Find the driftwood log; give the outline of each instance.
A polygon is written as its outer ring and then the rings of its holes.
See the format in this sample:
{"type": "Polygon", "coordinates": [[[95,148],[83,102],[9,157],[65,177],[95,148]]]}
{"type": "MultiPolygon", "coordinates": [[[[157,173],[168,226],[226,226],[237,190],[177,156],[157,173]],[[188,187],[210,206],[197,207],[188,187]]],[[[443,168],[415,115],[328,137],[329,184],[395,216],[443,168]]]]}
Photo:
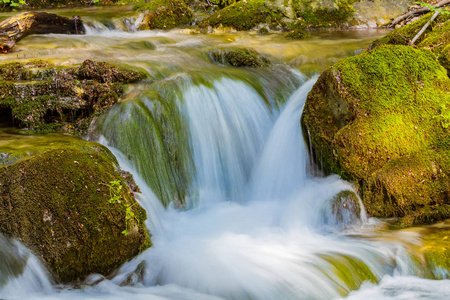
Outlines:
{"type": "MultiPolygon", "coordinates": [[[[410,17],[427,13],[431,11],[432,10],[428,7],[422,7],[422,8],[414,10],[412,10],[394,19],[389,26],[390,28],[394,27],[402,21],[410,17]]],[[[450,0],[442,0],[434,5],[435,8],[440,8],[446,6],[450,4],[450,0]]]]}
{"type": "Polygon", "coordinates": [[[85,32],[83,24],[79,17],[75,17],[71,19],[50,13],[42,12],[24,12],[9,18],[0,23],[0,52],[4,53],[8,53],[15,44],[17,42],[29,35],[34,34],[84,34],[85,32]]]}

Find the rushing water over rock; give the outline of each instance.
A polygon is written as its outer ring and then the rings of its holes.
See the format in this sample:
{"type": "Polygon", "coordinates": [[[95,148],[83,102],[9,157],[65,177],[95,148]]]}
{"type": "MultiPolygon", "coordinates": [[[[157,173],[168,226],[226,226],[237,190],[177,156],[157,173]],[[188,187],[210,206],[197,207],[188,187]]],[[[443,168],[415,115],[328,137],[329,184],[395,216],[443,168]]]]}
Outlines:
{"type": "MultiPolygon", "coordinates": [[[[151,79],[129,88],[126,98],[97,122],[92,136],[109,146],[118,159],[122,168],[133,173],[142,193],[137,197],[149,215],[146,224],[152,234],[153,246],[107,278],[94,274],[76,289],[69,287],[53,288],[48,276],[35,258],[19,245],[6,248],[20,262],[26,261],[26,268],[17,274],[9,274],[0,268],[0,274],[8,274],[4,286],[0,286],[0,297],[10,299],[204,299],[337,299],[347,296],[351,299],[410,298],[443,299],[450,293],[449,280],[432,281],[418,276],[433,278],[422,265],[415,249],[421,246],[422,233],[414,231],[390,231],[383,222],[366,218],[361,203],[350,198],[352,186],[336,177],[314,178],[308,171],[308,157],[299,122],[306,95],[315,81],[280,64],[261,70],[235,69],[213,65],[205,54],[207,49],[224,44],[253,46],[259,51],[294,67],[299,66],[307,73],[355,50],[342,50],[334,37],[330,39],[288,43],[273,36],[265,37],[236,34],[209,37],[185,35],[172,32],[141,32],[135,34],[103,29],[100,25],[86,37],[48,36],[31,38],[17,55],[20,60],[41,55],[60,64],[86,59],[108,59],[117,63],[126,63],[147,72],[151,79]],[[337,200],[336,195],[345,195],[337,200]]],[[[347,36],[340,36],[348,44],[358,44],[347,36]]]]}

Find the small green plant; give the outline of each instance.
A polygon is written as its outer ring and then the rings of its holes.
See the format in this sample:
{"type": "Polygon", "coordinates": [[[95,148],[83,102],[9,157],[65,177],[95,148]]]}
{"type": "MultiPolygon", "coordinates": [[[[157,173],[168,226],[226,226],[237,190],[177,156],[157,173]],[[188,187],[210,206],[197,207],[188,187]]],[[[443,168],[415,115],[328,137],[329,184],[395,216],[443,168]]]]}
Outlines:
{"type": "Polygon", "coordinates": [[[450,11],[449,11],[444,8],[437,8],[434,6],[430,4],[423,2],[415,2],[415,3],[420,5],[423,6],[430,8],[430,11],[433,12],[439,12],[441,14],[450,14],[450,11]]]}
{"type": "Polygon", "coordinates": [[[125,201],[122,197],[121,193],[122,187],[121,182],[117,180],[115,181],[110,181],[110,184],[103,184],[109,187],[110,196],[109,203],[113,204],[115,203],[122,204],[125,208],[126,215],[125,217],[125,221],[126,229],[121,233],[128,236],[128,223],[132,221],[139,222],[135,215],[135,214],[132,210],[132,208],[137,202],[131,205],[125,201]]]}
{"type": "Polygon", "coordinates": [[[12,7],[19,7],[17,6],[22,5],[26,4],[25,0],[0,0],[1,3],[6,4],[12,7]]]}

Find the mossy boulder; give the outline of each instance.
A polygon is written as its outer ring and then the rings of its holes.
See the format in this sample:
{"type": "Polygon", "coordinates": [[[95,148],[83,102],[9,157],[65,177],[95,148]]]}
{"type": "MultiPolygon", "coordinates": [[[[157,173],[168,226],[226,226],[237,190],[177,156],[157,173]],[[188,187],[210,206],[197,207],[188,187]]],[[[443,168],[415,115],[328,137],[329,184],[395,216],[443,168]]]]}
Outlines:
{"type": "Polygon", "coordinates": [[[355,11],[353,4],[358,1],[352,0],[311,0],[309,1],[297,1],[294,9],[297,18],[305,22],[306,26],[310,28],[336,28],[344,26],[346,27],[349,20],[355,11]]]}
{"type": "Polygon", "coordinates": [[[186,4],[183,0],[154,0],[149,3],[145,3],[137,4],[134,9],[141,12],[136,21],[136,26],[139,30],[152,29],[173,29],[173,28],[191,25],[194,20],[193,16],[193,12],[186,4]]]}
{"type": "MultiPolygon", "coordinates": [[[[107,275],[126,261],[134,257],[151,244],[144,223],[146,212],[136,202],[133,195],[117,170],[117,164],[114,157],[108,149],[98,144],[78,139],[69,146],[53,145],[54,149],[20,159],[9,165],[0,167],[0,231],[6,235],[14,237],[36,253],[48,266],[59,282],[71,282],[84,279],[88,274],[95,273],[107,275]],[[135,217],[127,220],[126,206],[130,206],[135,217]],[[117,196],[121,203],[110,203],[113,196],[117,196]]],[[[1,147],[1,153],[10,151],[1,147]]]]}
{"type": "MultiPolygon", "coordinates": [[[[432,17],[433,13],[429,13],[424,15],[417,20],[406,25],[398,28],[393,31],[387,35],[381,38],[374,41],[370,47],[373,48],[377,46],[389,44],[394,45],[407,45],[416,35],[422,28],[432,17]]],[[[450,19],[450,15],[446,14],[440,14],[435,20],[432,25],[428,27],[424,33],[419,38],[416,43],[418,45],[429,36],[433,36],[433,40],[436,38],[436,33],[441,31],[440,28],[445,28],[444,24],[450,19]]]]}
{"type": "Polygon", "coordinates": [[[285,25],[283,21],[284,16],[276,6],[271,5],[269,1],[261,0],[250,0],[246,1],[239,1],[211,15],[199,22],[199,27],[205,29],[209,27],[215,28],[220,26],[231,27],[237,30],[249,30],[254,28],[261,24],[268,24],[271,28],[284,27],[285,25]]]}
{"type": "Polygon", "coordinates": [[[124,91],[123,84],[139,81],[145,77],[142,73],[123,69],[101,62],[86,60],[82,65],[68,68],[55,67],[45,61],[37,61],[26,63],[12,63],[0,65],[0,109],[9,109],[16,124],[20,127],[40,131],[44,129],[54,129],[66,125],[74,131],[82,132],[86,130],[92,117],[114,104],[122,96],[124,91]],[[51,123],[55,126],[47,126],[51,123]]]}
{"type": "MultiPolygon", "coordinates": [[[[440,14],[436,19],[417,40],[416,45],[419,48],[429,49],[436,54],[440,63],[448,70],[450,70],[450,14],[440,14]]],[[[429,21],[433,14],[434,13],[429,13],[418,19],[418,20],[407,25],[396,29],[392,32],[384,37],[373,42],[370,48],[372,49],[377,46],[389,44],[394,45],[406,45],[415,37],[425,24],[429,21]]]]}
{"type": "Polygon", "coordinates": [[[255,50],[247,48],[228,48],[224,49],[216,49],[208,52],[210,59],[215,63],[225,65],[229,65],[235,67],[250,67],[254,68],[261,67],[265,67],[269,65],[270,61],[265,57],[256,52],[255,50]]]}
{"type": "Polygon", "coordinates": [[[450,81],[444,68],[438,64],[432,51],[416,49],[406,46],[383,46],[344,60],[330,67],[323,72],[308,96],[301,122],[310,134],[314,157],[327,173],[337,173],[344,178],[355,182],[359,187],[364,205],[370,215],[378,217],[404,217],[412,223],[428,222],[449,217],[450,192],[448,160],[450,148],[450,81]],[[421,213],[431,212],[429,218],[421,213]]]}

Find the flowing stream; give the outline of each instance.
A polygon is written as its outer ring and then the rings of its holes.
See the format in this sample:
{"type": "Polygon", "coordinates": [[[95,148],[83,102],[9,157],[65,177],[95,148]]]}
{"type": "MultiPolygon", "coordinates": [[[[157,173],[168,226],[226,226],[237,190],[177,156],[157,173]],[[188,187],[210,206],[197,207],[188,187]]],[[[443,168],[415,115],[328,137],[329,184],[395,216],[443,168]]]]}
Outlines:
{"type": "Polygon", "coordinates": [[[131,33],[108,28],[86,11],[86,16],[95,26],[90,27],[87,36],[50,35],[30,37],[20,43],[14,58],[1,55],[0,60],[25,60],[38,57],[63,65],[88,59],[103,60],[145,70],[151,78],[129,88],[125,98],[92,126],[90,138],[107,145],[116,156],[122,169],[132,172],[141,191],[137,198],[148,214],[146,225],[152,235],[153,246],[122,266],[114,275],[106,278],[95,273],[77,287],[56,285],[35,256],[19,243],[0,236],[0,298],[13,299],[321,299],[446,299],[450,293],[449,273],[444,270],[435,270],[443,280],[430,280],[427,271],[416,263],[416,253],[426,229],[391,230],[386,222],[366,217],[362,204],[335,196],[352,190],[351,185],[335,176],[320,178],[311,175],[308,153],[299,122],[305,100],[317,77],[316,73],[340,57],[351,55],[386,32],[319,33],[309,41],[287,42],[278,35],[258,36],[251,33],[227,33],[212,35],[193,35],[180,31],[163,32],[153,31],[131,33]],[[270,68],[256,70],[238,69],[212,64],[207,54],[208,49],[224,46],[249,46],[270,57],[274,64],[270,68]]]}

